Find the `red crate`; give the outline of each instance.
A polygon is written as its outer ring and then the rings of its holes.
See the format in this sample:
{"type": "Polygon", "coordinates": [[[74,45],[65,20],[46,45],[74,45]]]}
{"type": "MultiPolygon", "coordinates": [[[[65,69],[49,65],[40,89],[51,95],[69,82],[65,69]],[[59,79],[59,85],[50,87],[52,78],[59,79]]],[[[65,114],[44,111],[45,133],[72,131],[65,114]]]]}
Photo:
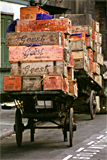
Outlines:
{"type": "Polygon", "coordinates": [[[63,78],[61,74],[54,74],[50,75],[44,75],[43,80],[43,90],[62,90],[68,92],[68,82],[67,78],[63,78]]]}
{"type": "Polygon", "coordinates": [[[95,32],[96,31],[92,30],[92,40],[95,40],[95,32]]]}
{"type": "Polygon", "coordinates": [[[88,58],[91,60],[93,60],[93,50],[89,48],[88,51],[88,58]]]}
{"type": "Polygon", "coordinates": [[[27,20],[30,19],[34,19],[35,21],[37,13],[48,14],[50,13],[40,8],[38,7],[40,6],[29,6],[27,7],[21,7],[20,10],[20,17],[21,21],[23,19],[27,20]]]}
{"type": "Polygon", "coordinates": [[[49,31],[61,31],[63,33],[67,33],[71,34],[72,33],[71,22],[68,18],[63,18],[59,19],[45,20],[18,20],[17,23],[17,32],[34,32],[49,31]]]}
{"type": "Polygon", "coordinates": [[[38,61],[63,61],[64,59],[64,50],[63,46],[59,45],[44,45],[40,46],[31,47],[21,46],[10,46],[9,49],[9,61],[12,62],[16,62],[20,61],[24,62],[31,61],[33,62],[38,61]]]}
{"type": "Polygon", "coordinates": [[[6,91],[21,91],[22,87],[22,75],[4,75],[3,80],[3,90],[6,91]]]}
{"type": "Polygon", "coordinates": [[[89,63],[91,71],[93,70],[93,61],[91,60],[89,60],[89,63]]]}
{"type": "Polygon", "coordinates": [[[80,37],[76,35],[70,35],[69,38],[73,41],[79,40],[83,40],[86,44],[87,46],[87,39],[86,34],[87,33],[83,32],[82,33],[81,37],[80,37]]]}
{"type": "Polygon", "coordinates": [[[73,56],[72,54],[69,54],[69,62],[68,67],[74,67],[74,63],[73,56]]]}

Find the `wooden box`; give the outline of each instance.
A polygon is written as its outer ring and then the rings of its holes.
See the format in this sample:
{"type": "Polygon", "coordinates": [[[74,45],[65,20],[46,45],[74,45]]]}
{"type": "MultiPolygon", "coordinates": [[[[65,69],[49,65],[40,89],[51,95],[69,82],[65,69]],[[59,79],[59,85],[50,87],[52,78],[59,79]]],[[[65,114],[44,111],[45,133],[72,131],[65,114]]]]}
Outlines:
{"type": "Polygon", "coordinates": [[[97,33],[97,42],[101,44],[102,44],[102,34],[101,33],[97,33]]]}
{"type": "Polygon", "coordinates": [[[41,77],[23,77],[23,81],[22,90],[25,91],[41,91],[42,90],[41,77]]]}
{"type": "Polygon", "coordinates": [[[101,44],[97,43],[97,53],[103,54],[102,53],[102,48],[101,44]]]}
{"type": "Polygon", "coordinates": [[[98,62],[98,56],[97,52],[94,52],[93,50],[93,62],[98,62]]]}
{"type": "Polygon", "coordinates": [[[89,47],[93,49],[93,44],[92,37],[88,36],[87,37],[87,47],[89,47]]]}
{"type": "Polygon", "coordinates": [[[3,80],[3,90],[6,91],[21,91],[22,87],[22,75],[4,75],[3,80]]]}
{"type": "Polygon", "coordinates": [[[92,40],[95,40],[95,32],[96,31],[92,30],[92,40]]]}
{"type": "Polygon", "coordinates": [[[93,41],[92,39],[93,45],[93,51],[97,52],[97,44],[94,39],[93,41]]]}
{"type": "Polygon", "coordinates": [[[74,62],[74,69],[78,69],[77,70],[81,69],[85,71],[87,71],[87,66],[88,66],[87,62],[84,58],[82,59],[75,59],[74,62]]]}
{"type": "Polygon", "coordinates": [[[92,15],[90,14],[54,14],[54,18],[61,18],[59,17],[69,18],[72,22],[72,26],[85,25],[87,25],[92,26],[91,19],[92,19],[92,15]]]}
{"type": "Polygon", "coordinates": [[[21,7],[20,10],[20,19],[23,20],[21,19],[29,20],[27,19],[31,20],[29,19],[34,19],[35,21],[37,13],[48,14],[50,13],[40,8],[38,7],[40,6],[29,6],[27,7],[21,7]]]}
{"type": "Polygon", "coordinates": [[[11,75],[21,75],[21,63],[11,63],[10,66],[11,69],[10,70],[11,75]]]}
{"type": "Polygon", "coordinates": [[[72,54],[69,54],[69,62],[67,66],[70,67],[74,67],[73,56],[72,54]]]}
{"type": "Polygon", "coordinates": [[[59,19],[45,20],[18,20],[17,23],[17,32],[35,32],[50,31],[61,31],[63,33],[67,33],[71,34],[72,33],[71,22],[68,18],[63,18],[59,19]]]}
{"type": "Polygon", "coordinates": [[[88,49],[88,58],[91,60],[93,60],[93,50],[89,48],[88,49]]]}
{"type": "Polygon", "coordinates": [[[65,57],[66,62],[68,60],[67,56],[70,56],[66,54],[68,53],[67,52],[66,49],[62,48],[64,47],[60,45],[43,45],[41,46],[30,47],[22,46],[13,46],[9,47],[9,61],[12,62],[20,62],[18,61],[24,62],[33,61],[31,62],[44,61],[63,61],[65,57]]]}
{"type": "Polygon", "coordinates": [[[93,62],[93,68],[92,72],[96,74],[100,75],[100,66],[97,62],[93,62]]]}
{"type": "Polygon", "coordinates": [[[69,93],[70,93],[76,96],[77,98],[78,96],[78,92],[77,81],[76,80],[73,80],[69,81],[69,93]]]}
{"type": "Polygon", "coordinates": [[[94,30],[97,32],[99,32],[99,22],[94,21],[94,30]]]}
{"type": "Polygon", "coordinates": [[[68,86],[67,79],[63,79],[62,75],[60,74],[53,74],[51,75],[44,75],[43,80],[43,90],[59,90],[68,91],[68,86]]]}
{"type": "Polygon", "coordinates": [[[97,44],[97,40],[98,34],[95,30],[95,41],[97,44]]]}
{"type": "Polygon", "coordinates": [[[72,41],[72,51],[86,51],[86,45],[84,41],[82,40],[78,40],[76,41],[72,41]]]}
{"type": "Polygon", "coordinates": [[[84,58],[87,59],[87,55],[86,52],[82,51],[75,51],[77,52],[72,52],[73,58],[74,59],[80,59],[84,58]]]}
{"type": "Polygon", "coordinates": [[[91,60],[89,60],[90,68],[92,72],[93,70],[93,61],[91,60]]]}
{"type": "Polygon", "coordinates": [[[77,32],[81,33],[79,32],[84,32],[88,35],[86,36],[91,36],[92,38],[92,30],[91,26],[87,25],[80,25],[78,26],[72,26],[72,33],[79,33],[77,32]]]}
{"type": "Polygon", "coordinates": [[[98,53],[97,56],[97,62],[101,65],[103,65],[103,54],[98,53]]]}
{"type": "Polygon", "coordinates": [[[61,45],[65,47],[68,46],[69,41],[66,40],[64,33],[62,33],[58,31],[44,31],[42,32],[22,32],[14,33],[16,32],[7,33],[6,36],[6,45],[9,46],[25,46],[31,44],[47,45],[61,45]]]}
{"type": "Polygon", "coordinates": [[[68,79],[69,80],[74,80],[74,68],[72,67],[67,67],[68,79]]]}
{"type": "Polygon", "coordinates": [[[94,78],[97,83],[102,87],[102,76],[100,75],[95,75],[94,78]]]}
{"type": "Polygon", "coordinates": [[[57,74],[61,74],[65,77],[68,77],[67,70],[67,63],[64,61],[55,61],[53,62],[54,72],[53,73],[57,74]]]}
{"type": "Polygon", "coordinates": [[[75,35],[72,34],[72,36],[71,34],[69,38],[72,40],[70,41],[83,40],[87,46],[87,39],[86,34],[87,33],[83,32],[79,34],[81,34],[81,36],[75,35]]]}
{"type": "Polygon", "coordinates": [[[91,19],[91,26],[94,31],[94,21],[95,20],[91,19]]]}

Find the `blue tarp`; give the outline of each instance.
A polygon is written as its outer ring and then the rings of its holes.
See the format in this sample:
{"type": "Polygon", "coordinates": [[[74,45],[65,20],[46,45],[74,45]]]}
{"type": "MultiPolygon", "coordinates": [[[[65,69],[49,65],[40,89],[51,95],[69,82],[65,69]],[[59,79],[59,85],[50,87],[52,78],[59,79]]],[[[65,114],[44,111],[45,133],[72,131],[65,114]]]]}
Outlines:
{"type": "Polygon", "coordinates": [[[36,19],[37,20],[51,20],[53,16],[53,15],[46,14],[38,13],[36,19]]]}
{"type": "Polygon", "coordinates": [[[16,22],[20,19],[17,19],[13,21],[8,27],[6,33],[13,32],[15,32],[15,25],[18,23],[16,22]]]}
{"type": "Polygon", "coordinates": [[[72,33],[71,36],[76,36],[81,37],[82,33],[72,33]]]}
{"type": "Polygon", "coordinates": [[[37,44],[28,44],[27,47],[32,46],[41,46],[43,45],[37,44]]]}

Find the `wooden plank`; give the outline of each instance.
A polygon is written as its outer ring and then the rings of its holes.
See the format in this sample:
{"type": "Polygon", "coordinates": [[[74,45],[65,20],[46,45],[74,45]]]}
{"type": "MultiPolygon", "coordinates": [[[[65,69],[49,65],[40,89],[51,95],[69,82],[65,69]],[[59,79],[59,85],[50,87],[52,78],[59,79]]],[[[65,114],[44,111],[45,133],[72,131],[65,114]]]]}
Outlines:
{"type": "Polygon", "coordinates": [[[71,34],[72,33],[71,22],[68,18],[63,18],[59,19],[45,20],[18,20],[17,23],[17,32],[35,32],[50,31],[61,31],[63,33],[67,33],[71,34]]]}
{"type": "Polygon", "coordinates": [[[44,31],[42,32],[22,32],[14,33],[16,32],[7,33],[6,36],[6,45],[9,46],[23,46],[31,44],[49,45],[63,45],[64,47],[64,43],[65,39],[64,41],[65,35],[63,33],[56,31],[44,31]]]}
{"type": "Polygon", "coordinates": [[[88,25],[80,25],[78,26],[72,26],[72,33],[76,33],[85,32],[87,35],[92,37],[92,28],[88,25]]]}
{"type": "Polygon", "coordinates": [[[72,51],[86,51],[86,45],[84,41],[82,40],[78,40],[76,41],[72,41],[72,51]]]}
{"type": "Polygon", "coordinates": [[[75,51],[77,52],[72,52],[73,58],[74,59],[81,59],[85,58],[87,61],[87,56],[86,52],[82,51],[75,51]]]}
{"type": "Polygon", "coordinates": [[[4,75],[3,80],[3,90],[6,91],[21,91],[22,87],[22,75],[4,75]]]}
{"type": "Polygon", "coordinates": [[[48,14],[49,14],[49,12],[44,10],[41,8],[38,7],[40,6],[29,6],[25,7],[21,7],[20,10],[20,19],[26,19],[24,20],[33,19],[35,20],[36,18],[37,13],[48,14]]]}
{"type": "Polygon", "coordinates": [[[23,46],[13,46],[9,47],[9,61],[12,62],[20,62],[18,61],[25,62],[30,61],[34,62],[41,61],[63,61],[65,56],[66,59],[66,57],[67,51],[62,47],[64,46],[56,45],[44,45],[42,46],[29,47],[23,46]]]}
{"type": "Polygon", "coordinates": [[[25,91],[41,91],[42,90],[41,77],[23,77],[23,85],[22,90],[25,91]]]}

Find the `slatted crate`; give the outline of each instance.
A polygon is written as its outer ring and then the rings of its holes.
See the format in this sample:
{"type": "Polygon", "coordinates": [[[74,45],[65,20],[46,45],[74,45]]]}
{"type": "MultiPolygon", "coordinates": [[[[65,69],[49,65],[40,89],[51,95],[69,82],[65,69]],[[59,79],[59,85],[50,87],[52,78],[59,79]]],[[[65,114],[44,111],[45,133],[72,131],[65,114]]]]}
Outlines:
{"type": "Polygon", "coordinates": [[[93,50],[90,48],[88,48],[88,58],[93,61],[93,50]]]}
{"type": "Polygon", "coordinates": [[[80,25],[78,26],[72,26],[72,33],[76,33],[85,32],[87,35],[88,36],[92,37],[92,30],[91,26],[87,25],[80,25]]]}
{"type": "Polygon", "coordinates": [[[87,60],[83,58],[81,59],[75,59],[74,62],[74,69],[81,70],[83,70],[87,72],[88,70],[87,69],[88,63],[87,65],[87,60]]]}
{"type": "Polygon", "coordinates": [[[74,51],[76,52],[72,52],[73,57],[74,61],[76,59],[83,59],[83,58],[87,60],[87,53],[83,51],[74,51]]]}
{"type": "Polygon", "coordinates": [[[84,41],[82,40],[78,40],[76,41],[72,41],[72,51],[86,51],[86,45],[84,41]]]}
{"type": "Polygon", "coordinates": [[[68,37],[72,40],[70,41],[83,40],[87,46],[87,40],[86,33],[84,32],[80,33],[73,33],[68,37]]]}
{"type": "Polygon", "coordinates": [[[63,18],[59,19],[45,20],[18,20],[17,23],[17,32],[35,32],[50,31],[61,31],[62,33],[66,33],[71,34],[72,32],[71,21],[67,18],[63,18]]]}
{"type": "Polygon", "coordinates": [[[93,49],[93,42],[91,37],[89,36],[87,36],[87,47],[93,49]]]}
{"type": "Polygon", "coordinates": [[[94,79],[102,88],[102,76],[100,75],[94,75],[94,79]]]}
{"type": "Polygon", "coordinates": [[[22,89],[22,75],[4,75],[3,80],[3,90],[6,91],[21,91],[22,89]]]}
{"type": "Polygon", "coordinates": [[[77,81],[75,80],[69,80],[69,93],[70,93],[76,96],[77,98],[78,96],[78,90],[77,81]]]}
{"type": "Polygon", "coordinates": [[[92,72],[96,74],[100,75],[100,66],[97,62],[93,62],[93,68],[92,72]]]}

